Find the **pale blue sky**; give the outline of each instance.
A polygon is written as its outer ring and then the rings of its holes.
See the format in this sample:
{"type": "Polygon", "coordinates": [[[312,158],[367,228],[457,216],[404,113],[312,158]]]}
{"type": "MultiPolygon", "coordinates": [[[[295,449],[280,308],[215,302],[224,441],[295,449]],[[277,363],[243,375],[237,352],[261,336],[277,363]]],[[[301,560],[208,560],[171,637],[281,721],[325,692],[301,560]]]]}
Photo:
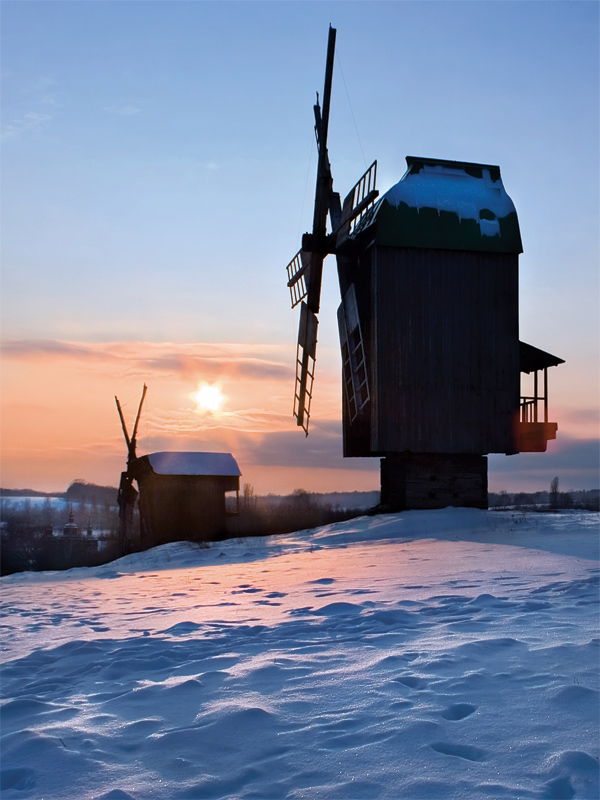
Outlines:
{"type": "MultiPolygon", "coordinates": [[[[2,312],[3,338],[25,340],[218,342],[289,345],[290,363],[295,357],[296,317],[289,309],[284,268],[311,223],[316,162],[312,113],[315,91],[322,90],[328,23],[338,28],[329,145],[335,188],[344,195],[374,158],[378,158],[380,191],[401,178],[407,154],[498,164],[518,212],[525,253],[521,258],[521,338],[568,360],[552,374],[556,405],[574,417],[566,436],[586,439],[580,421],[598,406],[598,4],[594,2],[49,2],[2,2],[2,312]]],[[[339,300],[333,259],[327,261],[319,343],[319,368],[338,380],[339,361],[335,313],[339,300]]]]}

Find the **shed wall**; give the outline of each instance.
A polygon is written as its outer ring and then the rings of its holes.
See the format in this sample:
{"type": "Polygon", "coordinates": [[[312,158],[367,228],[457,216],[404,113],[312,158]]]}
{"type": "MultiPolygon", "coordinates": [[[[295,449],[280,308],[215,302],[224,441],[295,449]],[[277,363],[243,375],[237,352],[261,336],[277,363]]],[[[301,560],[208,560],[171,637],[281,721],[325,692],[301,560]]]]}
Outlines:
{"type": "Polygon", "coordinates": [[[226,477],[150,475],[139,480],[140,492],[139,503],[142,533],[142,547],[146,548],[173,541],[209,541],[222,534],[225,528],[225,492],[239,487],[239,478],[226,477]]]}

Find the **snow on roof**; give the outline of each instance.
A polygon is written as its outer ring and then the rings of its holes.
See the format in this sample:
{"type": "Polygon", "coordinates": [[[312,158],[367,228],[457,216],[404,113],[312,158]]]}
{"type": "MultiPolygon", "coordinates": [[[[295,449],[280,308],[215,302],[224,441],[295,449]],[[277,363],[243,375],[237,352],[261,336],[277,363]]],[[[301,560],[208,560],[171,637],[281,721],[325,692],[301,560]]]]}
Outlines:
{"type": "Polygon", "coordinates": [[[515,206],[503,187],[499,166],[406,156],[408,170],[400,181],[388,190],[357,227],[357,232],[376,222],[379,243],[389,245],[514,252],[523,252],[515,206]]]}
{"type": "Polygon", "coordinates": [[[487,224],[482,230],[482,235],[492,236],[500,234],[498,219],[506,216],[516,209],[505,191],[501,180],[499,167],[491,165],[484,165],[428,159],[418,159],[408,156],[407,161],[409,168],[403,178],[386,193],[385,197],[390,204],[397,206],[402,202],[406,202],[408,206],[420,209],[425,207],[456,213],[462,219],[480,220],[482,211],[488,209],[496,219],[483,219],[487,224]]]}
{"type": "Polygon", "coordinates": [[[199,452],[175,452],[167,451],[148,454],[148,458],[155,473],[166,475],[195,475],[218,476],[240,476],[241,472],[238,465],[233,456],[229,453],[199,452]]]}

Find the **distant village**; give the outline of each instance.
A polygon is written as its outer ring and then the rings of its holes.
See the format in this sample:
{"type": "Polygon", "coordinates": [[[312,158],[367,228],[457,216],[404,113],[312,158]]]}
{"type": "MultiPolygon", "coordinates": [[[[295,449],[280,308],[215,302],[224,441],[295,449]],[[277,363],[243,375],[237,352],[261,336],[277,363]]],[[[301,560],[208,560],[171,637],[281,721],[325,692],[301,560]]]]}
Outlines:
{"type": "MultiPolygon", "coordinates": [[[[102,486],[76,479],[64,493],[52,494],[28,490],[0,489],[1,527],[1,575],[22,571],[59,570],[107,563],[118,557],[119,512],[116,487],[102,486]]],[[[227,497],[225,529],[211,539],[274,535],[312,528],[367,514],[379,505],[379,492],[336,492],[325,494],[311,493],[299,488],[289,495],[256,495],[252,486],[246,482],[239,496],[227,497]]],[[[506,492],[489,493],[490,510],[539,511],[572,509],[600,511],[600,490],[561,491],[556,477],[547,491],[510,493],[506,492]]],[[[141,549],[139,537],[139,512],[134,514],[134,551],[141,549]]],[[[203,542],[194,537],[197,544],[205,546],[209,539],[203,542]]]]}

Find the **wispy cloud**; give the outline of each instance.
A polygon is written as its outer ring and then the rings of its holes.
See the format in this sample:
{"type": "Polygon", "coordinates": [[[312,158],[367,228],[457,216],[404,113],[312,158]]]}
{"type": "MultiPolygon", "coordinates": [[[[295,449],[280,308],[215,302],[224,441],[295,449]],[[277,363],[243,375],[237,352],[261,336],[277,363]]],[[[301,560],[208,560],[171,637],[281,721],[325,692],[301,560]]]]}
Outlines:
{"type": "Polygon", "coordinates": [[[242,377],[253,379],[288,379],[292,373],[290,366],[253,357],[170,354],[159,357],[137,359],[137,365],[143,371],[157,371],[183,375],[191,377],[203,375],[206,380],[214,380],[223,375],[242,377]]]}
{"type": "Polygon", "coordinates": [[[562,420],[569,420],[570,422],[599,425],[600,420],[600,410],[597,408],[579,408],[575,409],[565,408],[561,408],[559,418],[562,420]]]}
{"type": "Polygon", "coordinates": [[[40,98],[40,102],[44,105],[49,106],[55,108],[61,108],[63,105],[57,98],[55,94],[45,94],[40,98]]]}
{"type": "Polygon", "coordinates": [[[191,380],[201,379],[211,381],[226,377],[236,377],[254,380],[289,380],[293,375],[292,366],[286,362],[287,352],[281,346],[238,343],[176,343],[130,342],[87,343],[56,340],[5,340],[1,346],[3,358],[31,360],[72,359],[87,361],[103,361],[117,363],[127,377],[142,377],[152,374],[170,375],[191,380]]]}
{"type": "Polygon", "coordinates": [[[175,411],[171,410],[150,412],[145,421],[145,431],[147,436],[155,436],[162,435],[188,438],[191,432],[204,432],[225,430],[251,434],[261,434],[282,429],[289,429],[291,420],[291,414],[284,414],[277,410],[272,409],[245,408],[236,410],[200,413],[192,409],[175,411]]]}
{"type": "Polygon", "coordinates": [[[1,345],[3,358],[25,359],[62,357],[71,358],[105,358],[106,354],[100,351],[96,352],[94,347],[87,344],[74,343],[56,340],[4,340],[1,345]]]}
{"type": "Polygon", "coordinates": [[[3,127],[2,134],[2,141],[14,140],[29,133],[32,133],[40,129],[53,118],[50,115],[33,111],[25,113],[21,118],[14,118],[3,127]]]}
{"type": "Polygon", "coordinates": [[[531,454],[523,453],[518,456],[496,458],[494,466],[495,471],[510,472],[517,468],[522,470],[525,465],[546,470],[551,472],[574,468],[598,472],[600,465],[600,440],[591,438],[587,439],[574,439],[560,434],[555,443],[550,443],[547,452],[540,454],[531,454]]]}

